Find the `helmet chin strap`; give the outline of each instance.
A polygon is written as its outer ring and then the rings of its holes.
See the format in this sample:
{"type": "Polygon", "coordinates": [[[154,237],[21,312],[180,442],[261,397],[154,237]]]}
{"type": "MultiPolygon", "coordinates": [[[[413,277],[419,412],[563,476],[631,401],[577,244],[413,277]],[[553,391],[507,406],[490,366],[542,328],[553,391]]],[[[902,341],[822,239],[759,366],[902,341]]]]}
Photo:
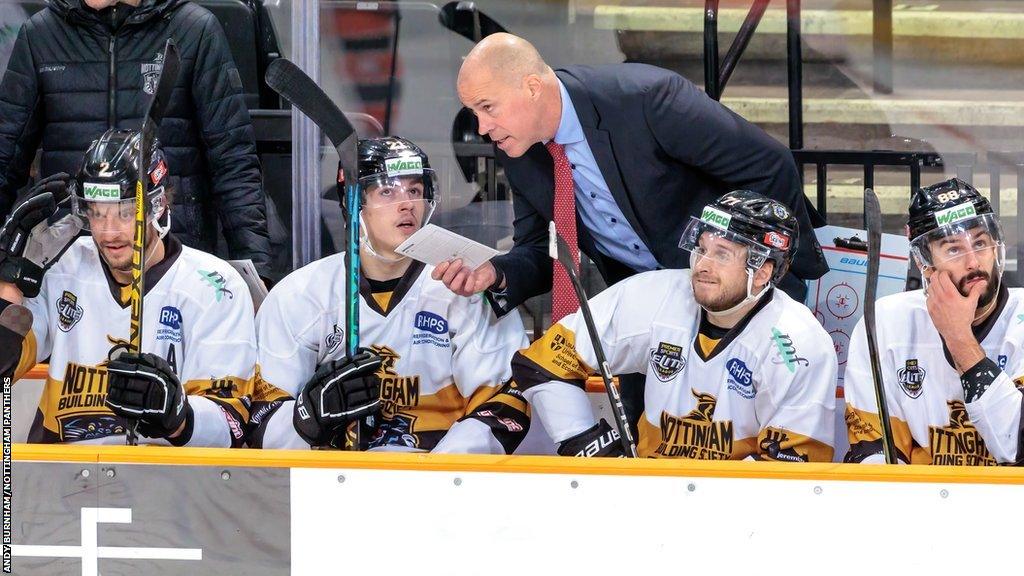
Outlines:
{"type": "Polygon", "coordinates": [[[360,228],[359,235],[360,245],[366,248],[369,254],[373,257],[381,261],[388,263],[397,263],[402,261],[408,259],[408,256],[401,256],[397,258],[390,258],[382,255],[375,251],[366,231],[367,228],[364,221],[361,212],[360,214],[360,228]]]}
{"type": "Polygon", "coordinates": [[[721,317],[731,315],[750,303],[759,300],[766,292],[772,283],[766,283],[762,289],[757,294],[753,294],[753,283],[754,271],[748,268],[746,271],[747,275],[746,290],[746,296],[739,302],[733,306],[725,310],[719,311],[712,311],[703,306],[702,307],[709,315],[721,317]]]}

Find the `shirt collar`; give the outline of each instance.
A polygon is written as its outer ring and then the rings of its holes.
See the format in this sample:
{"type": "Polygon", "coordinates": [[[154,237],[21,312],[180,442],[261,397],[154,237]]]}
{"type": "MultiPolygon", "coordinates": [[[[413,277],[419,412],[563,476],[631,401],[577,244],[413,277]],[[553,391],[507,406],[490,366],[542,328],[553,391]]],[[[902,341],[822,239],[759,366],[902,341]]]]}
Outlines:
{"type": "Polygon", "coordinates": [[[584,141],[584,135],[581,123],[573,105],[570,97],[563,83],[558,79],[558,84],[561,96],[561,103],[562,105],[560,122],[553,140],[559,144],[566,145],[584,141]]]}

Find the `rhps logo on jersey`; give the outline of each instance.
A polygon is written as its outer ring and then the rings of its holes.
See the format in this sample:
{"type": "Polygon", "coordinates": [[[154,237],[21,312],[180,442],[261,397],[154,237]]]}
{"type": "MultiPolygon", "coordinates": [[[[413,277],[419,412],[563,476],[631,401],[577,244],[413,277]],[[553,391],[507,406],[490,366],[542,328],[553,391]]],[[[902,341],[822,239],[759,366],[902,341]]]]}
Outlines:
{"type": "Polygon", "coordinates": [[[422,158],[418,156],[408,156],[406,157],[394,158],[385,160],[385,170],[388,177],[392,178],[400,176],[413,175],[422,175],[423,171],[423,165],[422,158]]]}
{"type": "Polygon", "coordinates": [[[966,202],[946,209],[935,212],[935,223],[939,226],[956,223],[957,222],[977,215],[975,208],[971,202],[966,202]]]}
{"type": "Polygon", "coordinates": [[[427,331],[437,334],[444,334],[448,332],[448,324],[445,318],[439,315],[425,311],[419,311],[415,317],[414,325],[416,329],[427,331]]]}
{"type": "Polygon", "coordinates": [[[735,392],[745,399],[753,399],[756,395],[756,390],[753,384],[752,372],[743,361],[737,358],[730,358],[727,362],[726,366],[727,370],[727,385],[728,389],[735,392]]]}
{"type": "Polygon", "coordinates": [[[773,327],[771,338],[776,348],[776,354],[770,361],[775,364],[784,364],[790,373],[795,373],[797,365],[804,366],[809,366],[809,361],[805,358],[797,356],[797,351],[790,336],[779,331],[777,327],[773,327]]]}
{"type": "Polygon", "coordinates": [[[710,206],[708,206],[703,209],[700,220],[723,230],[727,230],[731,222],[731,215],[725,212],[710,206]]]}
{"type": "Polygon", "coordinates": [[[77,304],[77,299],[76,295],[69,291],[65,290],[60,298],[55,302],[58,315],[58,325],[61,331],[68,332],[80,321],[84,313],[83,308],[77,304]]]}
{"type": "Polygon", "coordinates": [[[671,380],[680,372],[684,369],[686,363],[685,359],[682,355],[682,347],[670,343],[660,342],[657,349],[651,349],[650,362],[657,378],[663,382],[667,382],[671,380]]]}
{"type": "Polygon", "coordinates": [[[925,379],[926,371],[924,368],[920,367],[917,359],[906,359],[904,367],[897,370],[897,378],[903,391],[912,399],[918,398],[923,392],[923,383],[925,379]]]}
{"type": "Polygon", "coordinates": [[[763,243],[768,246],[781,250],[787,250],[790,245],[790,237],[785,234],[773,231],[769,231],[764,234],[763,239],[763,243]]]}
{"type": "Polygon", "coordinates": [[[215,289],[215,298],[217,302],[221,301],[223,295],[227,295],[229,299],[233,299],[233,292],[225,287],[226,280],[220,272],[214,271],[210,272],[199,269],[198,273],[209,285],[215,289]]]}
{"type": "Polygon", "coordinates": [[[344,340],[344,331],[340,328],[338,324],[334,324],[333,327],[332,332],[325,337],[325,355],[331,355],[337,350],[344,340]]]}
{"type": "Polygon", "coordinates": [[[165,340],[177,343],[182,342],[182,316],[180,310],[172,306],[164,306],[161,310],[159,316],[159,322],[160,326],[157,329],[156,340],[165,340]]]}
{"type": "Polygon", "coordinates": [[[155,59],[152,63],[144,62],[140,65],[143,82],[143,91],[147,94],[154,96],[163,66],[163,59],[164,57],[162,52],[159,51],[155,59]]]}

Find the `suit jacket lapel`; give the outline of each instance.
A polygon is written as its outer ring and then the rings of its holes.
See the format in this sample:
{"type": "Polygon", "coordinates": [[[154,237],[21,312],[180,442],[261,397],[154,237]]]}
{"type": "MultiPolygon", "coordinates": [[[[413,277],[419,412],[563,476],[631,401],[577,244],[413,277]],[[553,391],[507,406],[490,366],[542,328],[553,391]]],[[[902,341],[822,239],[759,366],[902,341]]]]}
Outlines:
{"type": "Polygon", "coordinates": [[[647,246],[651,246],[644,229],[640,224],[624,185],[611,141],[609,132],[600,127],[600,118],[585,88],[575,77],[563,70],[558,70],[557,75],[566,87],[583,128],[586,140],[597,162],[604,179],[619,208],[633,229],[647,246]]]}

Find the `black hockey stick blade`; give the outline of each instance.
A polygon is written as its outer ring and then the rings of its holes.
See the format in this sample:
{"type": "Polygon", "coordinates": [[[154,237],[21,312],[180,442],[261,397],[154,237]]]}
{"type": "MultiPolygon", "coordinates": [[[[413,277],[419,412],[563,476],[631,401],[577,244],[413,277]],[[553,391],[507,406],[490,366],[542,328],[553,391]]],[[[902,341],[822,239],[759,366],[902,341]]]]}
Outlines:
{"type": "Polygon", "coordinates": [[[168,39],[163,54],[163,63],[155,92],[144,117],[144,124],[148,122],[154,129],[159,126],[164,116],[180,71],[180,64],[179,53],[173,39],[168,39]]]}
{"type": "Polygon", "coordinates": [[[869,359],[881,428],[883,451],[887,464],[896,464],[896,454],[880,365],[880,359],[877,341],[877,331],[875,311],[879,273],[881,245],[881,230],[882,226],[880,205],[876,194],[869,188],[864,190],[864,200],[865,220],[868,238],[867,242],[868,252],[867,274],[865,288],[864,322],[868,348],[869,359]]]}
{"type": "Polygon", "coordinates": [[[578,277],[576,264],[571,250],[562,237],[557,234],[555,223],[549,222],[549,256],[560,264],[566,272],[573,286],[596,357],[604,386],[614,415],[622,446],[627,457],[638,458],[635,441],[622,402],[620,394],[613,381],[612,376],[596,327],[586,294],[578,277]]]}
{"type": "Polygon", "coordinates": [[[477,8],[475,2],[467,1],[452,1],[442,7],[439,16],[442,26],[474,42],[478,42],[483,38],[489,35],[500,32],[507,32],[507,29],[477,8]]]}
{"type": "Polygon", "coordinates": [[[357,165],[357,135],[352,125],[346,116],[312,79],[293,63],[285,58],[278,58],[271,62],[267,69],[265,78],[268,85],[308,117],[321,129],[336,148],[342,168],[346,170],[357,165]]]}

